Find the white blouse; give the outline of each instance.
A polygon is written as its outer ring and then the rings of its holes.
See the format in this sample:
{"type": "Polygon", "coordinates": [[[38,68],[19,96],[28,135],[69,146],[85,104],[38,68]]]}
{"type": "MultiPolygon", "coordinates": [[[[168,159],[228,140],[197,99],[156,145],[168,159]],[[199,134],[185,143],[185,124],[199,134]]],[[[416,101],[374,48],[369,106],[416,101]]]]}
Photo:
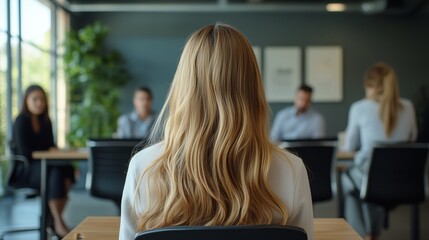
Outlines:
{"type": "Polygon", "coordinates": [[[395,142],[414,141],[417,137],[417,126],[414,108],[411,102],[405,99],[401,99],[402,109],[399,113],[397,123],[390,137],[387,137],[384,131],[384,126],[379,114],[380,104],[373,100],[367,99],[363,99],[352,104],[349,112],[348,123],[345,136],[343,150],[348,151],[355,151],[358,149],[360,150],[356,152],[354,164],[363,172],[367,171],[371,149],[376,142],[395,142]]]}
{"type": "MultiPolygon", "coordinates": [[[[303,228],[307,233],[309,240],[313,240],[313,211],[311,195],[307,173],[306,169],[301,159],[290,153],[287,153],[287,158],[279,156],[274,156],[270,170],[269,182],[273,191],[282,201],[285,205],[288,211],[288,225],[297,226],[303,228]]],[[[124,188],[122,197],[121,218],[119,240],[129,240],[134,239],[136,233],[138,216],[142,214],[147,207],[146,193],[146,184],[147,180],[143,176],[137,192],[139,196],[135,196],[138,180],[141,174],[146,168],[149,165],[163,153],[163,143],[158,143],[139,152],[133,157],[130,163],[124,188]]]]}

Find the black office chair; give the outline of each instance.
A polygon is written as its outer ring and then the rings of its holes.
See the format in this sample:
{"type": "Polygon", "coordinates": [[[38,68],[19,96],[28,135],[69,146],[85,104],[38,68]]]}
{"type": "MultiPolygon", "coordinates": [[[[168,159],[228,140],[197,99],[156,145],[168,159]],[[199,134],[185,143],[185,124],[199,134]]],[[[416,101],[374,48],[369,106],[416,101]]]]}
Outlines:
{"type": "Polygon", "coordinates": [[[400,143],[398,144],[377,144],[373,149],[368,175],[364,179],[360,194],[361,199],[367,202],[373,203],[382,207],[386,210],[385,215],[386,216],[385,227],[388,228],[388,212],[397,206],[406,204],[411,206],[411,239],[415,240],[419,239],[419,204],[424,201],[428,193],[428,167],[429,143],[400,143]]]}
{"type": "Polygon", "coordinates": [[[136,235],[135,240],[167,240],[165,239],[174,240],[259,240],[263,239],[276,240],[307,240],[307,234],[302,228],[290,226],[268,225],[252,225],[246,226],[216,226],[212,227],[198,226],[187,226],[169,227],[150,230],[139,233],[136,235]]]}
{"type": "Polygon", "coordinates": [[[128,164],[132,156],[135,146],[141,145],[142,141],[137,139],[90,139],[87,143],[87,147],[89,147],[89,151],[88,172],[86,186],[92,196],[112,200],[120,211],[121,200],[128,164]]]}
{"type": "MultiPolygon", "coordinates": [[[[28,199],[38,197],[39,193],[37,189],[33,189],[28,187],[25,182],[21,181],[19,176],[27,173],[29,164],[27,157],[20,155],[12,155],[10,158],[9,168],[8,172],[7,181],[8,188],[14,191],[25,190],[25,193],[21,194],[24,199],[28,199]]],[[[16,233],[36,231],[40,231],[40,226],[14,226],[0,229],[0,240],[3,240],[6,235],[14,234],[16,233]]]]}
{"type": "Polygon", "coordinates": [[[316,139],[288,140],[281,143],[280,147],[284,148],[295,154],[301,158],[307,167],[313,203],[331,200],[334,196],[336,192],[334,164],[335,158],[335,154],[337,143],[336,139],[330,139],[316,139]]]}

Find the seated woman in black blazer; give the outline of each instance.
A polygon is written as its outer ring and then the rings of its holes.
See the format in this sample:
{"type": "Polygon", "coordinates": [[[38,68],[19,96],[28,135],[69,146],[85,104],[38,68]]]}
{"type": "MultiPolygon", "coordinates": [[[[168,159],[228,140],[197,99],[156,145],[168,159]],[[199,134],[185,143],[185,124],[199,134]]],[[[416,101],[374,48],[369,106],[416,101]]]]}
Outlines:
{"type": "MultiPolygon", "coordinates": [[[[14,128],[14,141],[16,145],[16,153],[25,156],[29,161],[29,171],[21,176],[17,176],[30,187],[39,189],[41,177],[40,161],[32,160],[32,152],[40,150],[48,150],[56,147],[54,143],[52,125],[48,113],[48,104],[46,94],[44,90],[39,86],[33,85],[26,90],[21,111],[15,121],[14,128]]],[[[61,217],[67,201],[67,194],[74,180],[74,172],[72,166],[51,166],[48,170],[48,185],[47,194],[49,208],[52,214],[54,227],[55,232],[60,236],[64,236],[68,233],[68,229],[61,217]]]]}

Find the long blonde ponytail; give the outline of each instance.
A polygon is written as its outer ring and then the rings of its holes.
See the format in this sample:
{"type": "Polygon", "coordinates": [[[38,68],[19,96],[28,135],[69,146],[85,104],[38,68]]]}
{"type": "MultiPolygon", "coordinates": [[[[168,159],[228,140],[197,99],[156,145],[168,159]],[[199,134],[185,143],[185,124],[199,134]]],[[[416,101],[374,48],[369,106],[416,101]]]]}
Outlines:
{"type": "Polygon", "coordinates": [[[288,214],[286,207],[269,187],[268,176],[273,154],[285,154],[270,142],[268,135],[268,108],[258,66],[251,45],[241,33],[228,25],[218,24],[205,27],[192,34],[185,46],[165,104],[155,128],[160,129],[165,152],[140,176],[139,183],[143,178],[147,179],[148,204],[145,212],[139,217],[138,231],[168,226],[187,225],[224,225],[269,224],[274,223],[274,214],[281,216],[280,224],[287,224],[288,214]]]}
{"type": "Polygon", "coordinates": [[[399,89],[396,75],[393,69],[388,65],[384,63],[377,63],[370,68],[367,72],[365,76],[365,86],[370,87],[375,89],[376,98],[380,103],[380,116],[384,125],[384,129],[386,136],[390,136],[396,126],[398,119],[399,113],[402,108],[400,101],[399,89]]]}

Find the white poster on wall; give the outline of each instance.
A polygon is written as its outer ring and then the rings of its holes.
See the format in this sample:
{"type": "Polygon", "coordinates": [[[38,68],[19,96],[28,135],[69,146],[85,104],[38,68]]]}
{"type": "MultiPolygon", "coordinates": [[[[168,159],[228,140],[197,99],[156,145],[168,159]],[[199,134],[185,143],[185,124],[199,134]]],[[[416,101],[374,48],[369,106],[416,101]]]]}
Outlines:
{"type": "Polygon", "coordinates": [[[262,67],[261,62],[262,51],[261,48],[258,46],[254,46],[252,47],[257,61],[258,63],[259,69],[262,70],[261,65],[262,67]]]}
{"type": "Polygon", "coordinates": [[[301,82],[301,51],[299,47],[266,47],[264,51],[264,77],[266,85],[265,85],[267,100],[270,102],[290,102],[294,100],[295,93],[301,82]]]}
{"type": "Polygon", "coordinates": [[[314,88],[313,97],[313,101],[320,102],[335,102],[342,101],[343,97],[343,52],[341,47],[337,46],[312,46],[306,48],[306,83],[314,88]]]}

